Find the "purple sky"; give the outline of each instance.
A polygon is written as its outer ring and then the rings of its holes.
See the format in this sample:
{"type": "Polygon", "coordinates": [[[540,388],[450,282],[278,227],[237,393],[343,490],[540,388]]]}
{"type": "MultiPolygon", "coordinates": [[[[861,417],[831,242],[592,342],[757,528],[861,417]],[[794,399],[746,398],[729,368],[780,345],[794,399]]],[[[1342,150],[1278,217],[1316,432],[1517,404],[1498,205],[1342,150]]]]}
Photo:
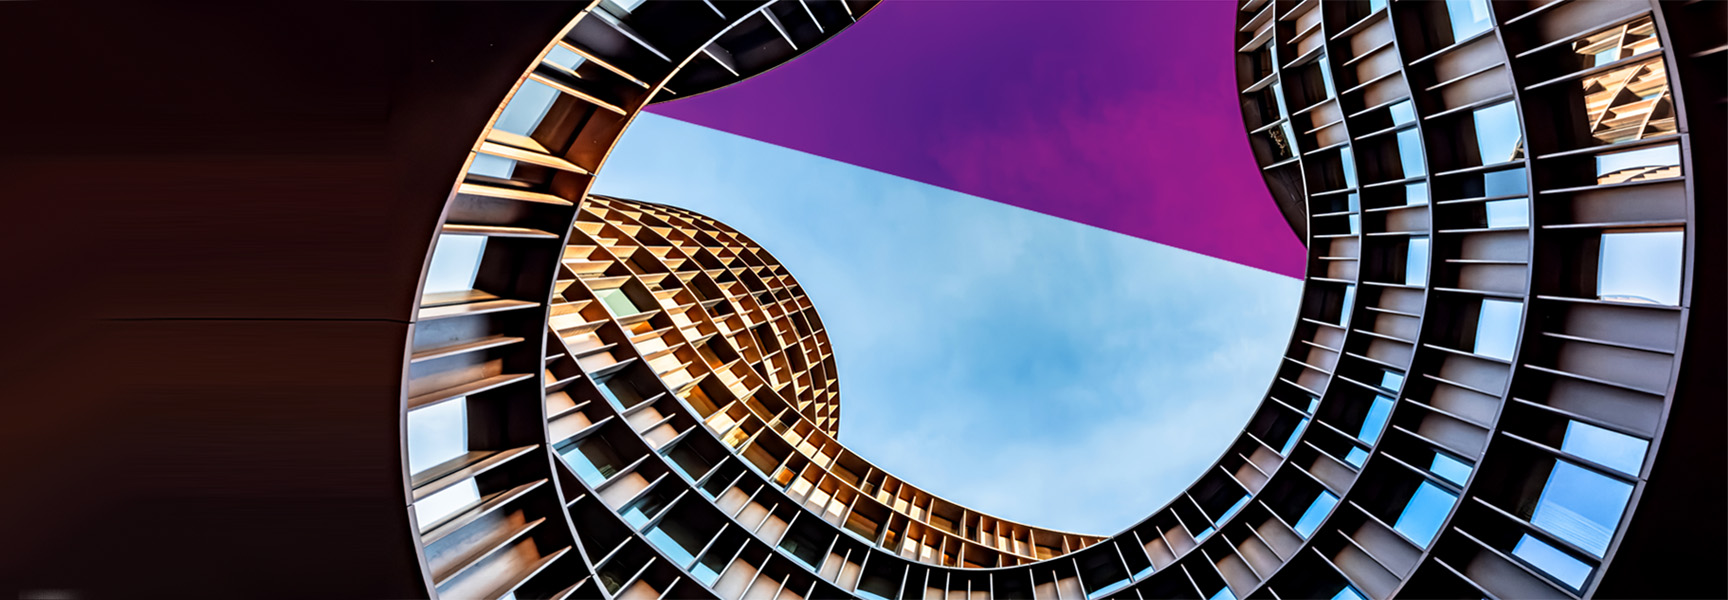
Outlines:
{"type": "Polygon", "coordinates": [[[878,6],[856,26],[793,62],[739,85],[655,107],[654,113],[1294,277],[1302,276],[1304,252],[1270,198],[1247,146],[1234,82],[1233,3],[1217,1],[1071,1],[1059,3],[891,0],[878,6]]]}

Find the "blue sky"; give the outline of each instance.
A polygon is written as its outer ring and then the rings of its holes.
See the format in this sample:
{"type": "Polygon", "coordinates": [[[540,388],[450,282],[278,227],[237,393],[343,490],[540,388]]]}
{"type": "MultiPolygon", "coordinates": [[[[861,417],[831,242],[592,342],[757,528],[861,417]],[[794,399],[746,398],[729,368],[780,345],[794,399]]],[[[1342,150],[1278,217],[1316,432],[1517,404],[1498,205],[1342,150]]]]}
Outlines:
{"type": "Polygon", "coordinates": [[[1298,280],[651,114],[640,116],[602,171],[595,192],[683,207],[715,217],[755,239],[784,263],[805,288],[828,327],[840,372],[843,413],[840,439],[859,454],[919,487],[971,507],[1034,525],[1098,534],[1118,532],[1169,501],[1209,466],[1234,438],[1264,393],[1290,333],[1300,287],[1298,280]]]}

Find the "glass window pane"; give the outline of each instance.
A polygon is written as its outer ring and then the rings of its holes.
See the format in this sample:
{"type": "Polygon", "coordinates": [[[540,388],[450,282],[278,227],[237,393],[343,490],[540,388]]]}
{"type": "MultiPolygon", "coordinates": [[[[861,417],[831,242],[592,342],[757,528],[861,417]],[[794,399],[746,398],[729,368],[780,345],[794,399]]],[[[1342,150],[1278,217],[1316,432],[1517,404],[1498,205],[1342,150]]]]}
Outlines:
{"type": "Polygon", "coordinates": [[[1648,446],[1646,441],[1577,421],[1570,421],[1567,426],[1561,449],[1565,451],[1633,476],[1639,474],[1648,446]]]}
{"type": "Polygon", "coordinates": [[[1363,465],[1368,455],[1366,451],[1358,447],[1352,447],[1347,454],[1344,461],[1360,469],[1363,465]]]}
{"type": "Polygon", "coordinates": [[[1617,232],[1604,233],[1601,239],[1598,281],[1598,297],[1607,300],[1677,306],[1679,302],[1684,256],[1684,232],[1679,230],[1665,231],[1617,232]]]}
{"type": "Polygon", "coordinates": [[[1472,470],[1470,466],[1444,453],[1436,452],[1429,470],[1442,478],[1461,486],[1465,484],[1472,470]]]}
{"type": "Polygon", "coordinates": [[[563,46],[559,45],[554,47],[549,53],[545,61],[553,63],[573,71],[586,61],[578,54],[563,46]]]}
{"type": "Polygon", "coordinates": [[[480,498],[476,481],[471,478],[451,487],[428,496],[414,503],[416,517],[421,528],[428,529],[441,521],[466,508],[479,502],[480,498]]]}
{"type": "Polygon", "coordinates": [[[608,442],[599,438],[590,438],[580,442],[574,447],[562,453],[563,458],[582,479],[591,486],[598,485],[617,472],[623,465],[608,442]]]}
{"type": "Polygon", "coordinates": [[[501,179],[508,179],[512,177],[514,168],[517,163],[513,160],[482,153],[476,153],[468,171],[469,174],[493,177],[501,179]]]}
{"type": "Polygon", "coordinates": [[[1429,198],[1427,182],[1414,182],[1406,185],[1406,205],[1417,205],[1426,204],[1429,198]]]}
{"type": "Polygon", "coordinates": [[[1486,0],[1446,0],[1447,11],[1453,34],[1454,41],[1465,39],[1490,28],[1491,24],[1486,0]]]}
{"type": "Polygon", "coordinates": [[[1522,306],[1520,302],[1489,299],[1483,299],[1477,327],[1473,352],[1482,355],[1511,361],[1517,343],[1522,306]]]}
{"type": "Polygon", "coordinates": [[[1305,539],[1311,536],[1314,531],[1320,524],[1326,515],[1339,501],[1338,497],[1323,489],[1293,526],[1294,530],[1305,539]]]}
{"type": "Polygon", "coordinates": [[[1473,118],[1480,163],[1485,166],[1519,159],[1521,144],[1521,128],[1516,109],[1512,102],[1507,102],[1475,110],[1473,114],[1473,118]]]}
{"type": "Polygon", "coordinates": [[[1296,444],[1298,439],[1308,423],[1309,419],[1304,418],[1291,433],[1289,437],[1285,442],[1280,452],[1281,455],[1288,455],[1291,450],[1296,444]]]}
{"type": "Polygon", "coordinates": [[[1676,144],[1665,145],[1598,155],[1596,159],[1596,168],[1598,176],[1598,183],[1618,183],[1628,181],[1678,176],[1680,173],[1678,148],[1676,144]]]}
{"type": "Polygon", "coordinates": [[[1347,146],[1340,149],[1340,155],[1342,174],[1348,188],[1355,188],[1357,184],[1356,171],[1351,148],[1347,146]]]}
{"type": "Polygon", "coordinates": [[[1405,285],[1427,285],[1427,280],[1429,253],[1429,239],[1425,237],[1414,237],[1409,240],[1405,270],[1405,285]]]}
{"type": "Polygon", "coordinates": [[[622,317],[634,315],[642,312],[622,289],[616,288],[595,291],[595,295],[611,310],[615,316],[622,317]]]}
{"type": "Polygon", "coordinates": [[[1220,524],[1227,521],[1237,512],[1247,504],[1250,496],[1244,495],[1223,512],[1221,516],[1217,520],[1220,524]]]}
{"type": "Polygon", "coordinates": [[[1394,404],[1391,398],[1384,396],[1376,396],[1365,418],[1357,437],[1365,443],[1374,444],[1383,432],[1387,421],[1394,404]]]}
{"type": "Polygon", "coordinates": [[[695,557],[695,553],[701,550],[706,541],[688,528],[674,516],[663,520],[647,531],[644,536],[674,562],[681,566],[688,565],[695,557]]]}
{"type": "Polygon", "coordinates": [[[1533,512],[1531,521],[1548,532],[1600,557],[1605,552],[1631,494],[1633,486],[1563,460],[1557,459],[1533,512]]]}
{"type": "Polygon", "coordinates": [[[1524,534],[1514,547],[1512,554],[1570,586],[1575,590],[1581,590],[1591,571],[1591,566],[1528,534],[1524,534]]]}
{"type": "Polygon", "coordinates": [[[1527,181],[1525,169],[1521,168],[1512,169],[1490,172],[1483,175],[1485,192],[1483,197],[1497,197],[1527,194],[1527,181]]]}
{"type": "Polygon", "coordinates": [[[1391,118],[1395,125],[1402,125],[1414,122],[1415,118],[1411,101],[1405,100],[1392,104],[1388,108],[1391,118]]]}
{"type": "Polygon", "coordinates": [[[523,83],[507,105],[494,126],[497,129],[529,137],[541,121],[558,96],[558,92],[549,86],[531,80],[523,83]]]}
{"type": "Polygon", "coordinates": [[[432,256],[423,290],[426,294],[471,290],[484,252],[487,236],[461,235],[440,235],[432,256]]]}
{"type": "Polygon", "coordinates": [[[1449,513],[1456,499],[1452,494],[1428,481],[1423,481],[1418,487],[1394,524],[1394,529],[1405,535],[1413,541],[1426,548],[1437,533],[1442,523],[1449,513]]]}
{"type": "Polygon", "coordinates": [[[1524,198],[1485,202],[1487,225],[1490,228],[1528,227],[1528,201],[1524,198]]]}
{"type": "Polygon", "coordinates": [[[1403,177],[1415,177],[1426,174],[1425,163],[1420,136],[1417,129],[1412,128],[1397,132],[1396,136],[1403,177]]]}
{"type": "Polygon", "coordinates": [[[426,469],[456,458],[468,452],[465,400],[453,400],[411,411],[407,414],[408,448],[410,473],[418,473],[426,469]]]}

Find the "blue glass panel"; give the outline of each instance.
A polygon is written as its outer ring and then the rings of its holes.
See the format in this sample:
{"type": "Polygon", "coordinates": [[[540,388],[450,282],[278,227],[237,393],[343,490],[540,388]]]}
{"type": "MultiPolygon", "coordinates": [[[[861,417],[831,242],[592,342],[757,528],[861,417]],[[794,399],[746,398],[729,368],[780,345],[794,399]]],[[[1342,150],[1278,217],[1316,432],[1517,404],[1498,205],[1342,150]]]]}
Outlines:
{"type": "Polygon", "coordinates": [[[1345,285],[1342,305],[1339,318],[1339,324],[1348,327],[1354,304],[1355,285],[1345,285]]]}
{"type": "Polygon", "coordinates": [[[1236,513],[1247,504],[1250,496],[1244,495],[1223,512],[1221,516],[1217,520],[1218,523],[1225,523],[1236,513]]]}
{"type": "Polygon", "coordinates": [[[1360,225],[1360,215],[1356,214],[1352,214],[1348,216],[1349,229],[1349,233],[1354,234],[1358,234],[1361,232],[1360,225]]]}
{"type": "Polygon", "coordinates": [[[1311,414],[1314,413],[1320,401],[1318,397],[1314,397],[1310,396],[1310,399],[1307,406],[1307,412],[1311,414]]]}
{"type": "Polygon", "coordinates": [[[1359,447],[1353,446],[1346,455],[1345,462],[1361,469],[1369,453],[1359,447]]]}
{"type": "Polygon", "coordinates": [[[1461,486],[1465,484],[1472,470],[1470,466],[1444,453],[1436,452],[1429,470],[1442,478],[1461,486]]]}
{"type": "Polygon", "coordinates": [[[1346,183],[1346,187],[1353,188],[1357,186],[1356,171],[1351,148],[1345,147],[1340,150],[1340,157],[1342,168],[1342,174],[1346,183]]]}
{"type": "Polygon", "coordinates": [[[1384,396],[1376,396],[1365,418],[1357,438],[1369,444],[1374,444],[1383,432],[1387,421],[1394,404],[1391,398],[1384,396]]]}
{"type": "Polygon", "coordinates": [[[1132,577],[1133,580],[1139,580],[1152,573],[1154,569],[1150,564],[1137,572],[1132,577]]]}
{"type": "Polygon", "coordinates": [[[549,86],[531,80],[523,83],[507,105],[495,124],[493,128],[525,136],[530,135],[543,119],[549,109],[560,93],[549,86]]]}
{"type": "Polygon", "coordinates": [[[1415,177],[1426,174],[1426,169],[1420,136],[1417,130],[1413,128],[1397,132],[1396,137],[1403,177],[1415,177]]]}
{"type": "Polygon", "coordinates": [[[1405,185],[1406,195],[1406,205],[1416,205],[1427,204],[1429,197],[1427,182],[1416,182],[1405,185]]]}
{"type": "Polygon", "coordinates": [[[1208,526],[1194,535],[1195,541],[1201,541],[1205,539],[1215,532],[1215,527],[1208,526]]]}
{"type": "Polygon", "coordinates": [[[578,67],[585,62],[585,59],[576,53],[561,45],[555,47],[548,54],[546,61],[562,66],[573,71],[578,67]]]}
{"type": "Polygon", "coordinates": [[[1293,526],[1294,531],[1305,539],[1311,536],[1314,531],[1320,524],[1326,515],[1338,503],[1339,498],[1327,491],[1321,491],[1293,526]]]}
{"type": "Polygon", "coordinates": [[[1513,555],[1570,586],[1575,590],[1581,590],[1591,571],[1591,566],[1528,534],[1524,534],[1512,551],[1513,555]]]}
{"type": "Polygon", "coordinates": [[[1225,586],[1207,598],[1210,600],[1237,600],[1236,596],[1233,593],[1228,586],[1225,586]]]}
{"type": "Polygon", "coordinates": [[[469,174],[508,179],[512,176],[516,161],[487,154],[476,153],[468,171],[469,174]]]}
{"type": "Polygon", "coordinates": [[[1600,557],[1605,552],[1631,494],[1633,486],[1563,460],[1557,460],[1534,510],[1532,522],[1550,533],[1600,557]]]}
{"type": "Polygon", "coordinates": [[[1330,600],[1368,600],[1365,596],[1350,586],[1346,585],[1335,594],[1330,600]]]}
{"type": "Polygon", "coordinates": [[[1280,451],[1280,455],[1288,455],[1291,450],[1296,444],[1298,439],[1308,423],[1308,419],[1304,418],[1293,430],[1280,451]]]}
{"type": "Polygon", "coordinates": [[[1412,104],[1407,99],[1393,104],[1387,108],[1395,125],[1403,125],[1415,122],[1415,117],[1412,104]]]}
{"type": "Polygon", "coordinates": [[[1563,450],[1633,476],[1639,474],[1649,443],[1643,440],[1576,421],[1568,422],[1561,448],[1563,450]]]}
{"type": "Polygon", "coordinates": [[[1452,29],[1454,41],[1462,40],[1488,29],[1492,26],[1486,0],[1446,0],[1447,10],[1452,29]]]}
{"type": "Polygon", "coordinates": [[[1479,316],[1473,352],[1480,355],[1510,360],[1516,347],[1522,306],[1519,302],[1502,300],[1484,299],[1479,316]]]}
{"type": "Polygon", "coordinates": [[[1329,62],[1323,56],[1318,62],[1320,72],[1322,76],[1324,87],[1328,98],[1336,96],[1334,84],[1328,64],[1329,62]]]}
{"type": "Polygon", "coordinates": [[[1511,169],[1491,172],[1483,174],[1485,192],[1484,197],[1498,197],[1523,194],[1527,193],[1527,181],[1525,169],[1521,168],[1511,169]]]}
{"type": "Polygon", "coordinates": [[[1522,131],[1515,106],[1510,101],[1478,109],[1473,112],[1473,118],[1480,161],[1484,166],[1513,160],[1520,145],[1522,131]]]}
{"type": "Polygon", "coordinates": [[[1529,223],[1528,200],[1524,198],[1485,202],[1487,225],[1490,228],[1527,227],[1529,223]]]}
{"type": "Polygon", "coordinates": [[[1379,386],[1385,389],[1394,391],[1400,390],[1405,378],[1402,374],[1389,370],[1383,370],[1383,375],[1379,386]]]}
{"type": "Polygon", "coordinates": [[[1674,230],[1615,233],[1603,233],[1601,241],[1598,280],[1598,294],[1601,299],[1628,302],[1649,303],[1678,306],[1684,259],[1684,231],[1674,230]]]}
{"type": "Polygon", "coordinates": [[[1129,579],[1121,579],[1087,594],[1088,600],[1104,597],[1127,586],[1132,581],[1129,579]]]}
{"type": "Polygon", "coordinates": [[[1424,480],[1416,490],[1394,524],[1394,529],[1426,549],[1437,533],[1456,500],[1455,496],[1430,482],[1424,480]]]}
{"type": "Polygon", "coordinates": [[[1426,285],[1427,279],[1429,252],[1429,239],[1425,237],[1413,237],[1408,241],[1404,283],[1408,285],[1426,285]]]}
{"type": "Polygon", "coordinates": [[[691,551],[674,539],[666,530],[667,523],[663,522],[651,528],[644,534],[645,538],[666,554],[669,559],[681,566],[688,564],[695,558],[691,551]]]}

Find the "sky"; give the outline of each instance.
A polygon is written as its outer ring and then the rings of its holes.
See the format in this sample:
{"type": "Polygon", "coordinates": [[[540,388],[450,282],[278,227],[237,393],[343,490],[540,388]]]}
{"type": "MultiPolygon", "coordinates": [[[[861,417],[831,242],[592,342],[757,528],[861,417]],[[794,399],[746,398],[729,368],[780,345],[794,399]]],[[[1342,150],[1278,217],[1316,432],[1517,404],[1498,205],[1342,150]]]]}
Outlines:
{"type": "Polygon", "coordinates": [[[1090,534],[1116,533],[1169,502],[1216,461],[1261,401],[1289,338],[1301,283],[1290,277],[672,118],[647,113],[636,121],[600,173],[595,193],[681,206],[714,217],[748,235],[777,257],[801,283],[826,323],[839,369],[842,408],[841,441],[864,457],[918,487],[970,507],[1023,523],[1090,534]]]}

